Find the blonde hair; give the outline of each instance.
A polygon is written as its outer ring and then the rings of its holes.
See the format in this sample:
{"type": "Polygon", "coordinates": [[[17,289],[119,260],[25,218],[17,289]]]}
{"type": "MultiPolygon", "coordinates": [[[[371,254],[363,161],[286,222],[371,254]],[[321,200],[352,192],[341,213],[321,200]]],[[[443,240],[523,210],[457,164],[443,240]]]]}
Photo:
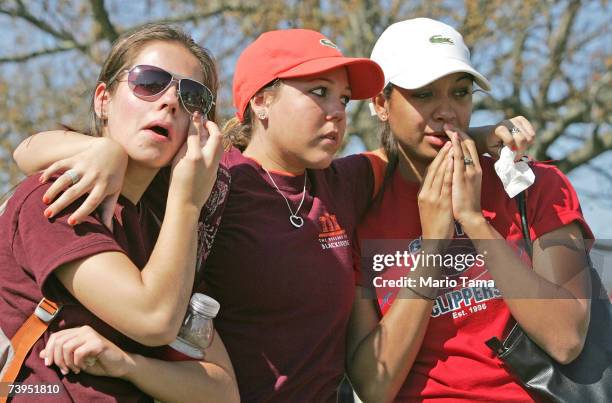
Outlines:
{"type": "Polygon", "coordinates": [[[234,117],[229,120],[223,125],[222,130],[225,148],[227,149],[231,146],[238,148],[241,152],[245,150],[251,140],[253,116],[253,113],[249,105],[247,107],[244,114],[244,121],[242,122],[236,117],[234,117]]]}

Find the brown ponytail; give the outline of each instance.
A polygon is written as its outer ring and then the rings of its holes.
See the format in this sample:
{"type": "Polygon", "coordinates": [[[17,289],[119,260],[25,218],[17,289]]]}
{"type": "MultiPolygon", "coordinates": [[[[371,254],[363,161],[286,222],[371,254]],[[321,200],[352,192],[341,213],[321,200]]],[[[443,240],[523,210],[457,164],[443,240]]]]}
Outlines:
{"type": "Polygon", "coordinates": [[[251,140],[252,130],[252,112],[250,106],[247,106],[244,116],[244,122],[240,122],[238,118],[234,117],[225,123],[222,129],[224,140],[224,145],[227,150],[231,146],[237,147],[242,153],[246,148],[251,140]]]}

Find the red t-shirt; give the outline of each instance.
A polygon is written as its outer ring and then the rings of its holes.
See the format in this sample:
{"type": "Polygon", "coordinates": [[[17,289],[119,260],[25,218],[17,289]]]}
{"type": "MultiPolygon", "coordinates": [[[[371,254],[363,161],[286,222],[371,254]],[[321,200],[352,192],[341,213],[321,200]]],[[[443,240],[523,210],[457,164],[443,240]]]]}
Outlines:
{"type": "MultiPolygon", "coordinates": [[[[228,351],[235,370],[242,400],[248,402],[322,402],[335,401],[337,388],[344,372],[346,331],[354,296],[354,278],[351,249],[357,224],[371,197],[373,178],[368,161],[362,156],[353,156],[336,160],[325,170],[307,170],[308,179],[305,198],[298,215],[304,219],[304,226],[296,229],[290,224],[288,206],[259,164],[233,149],[224,155],[222,163],[230,169],[232,180],[231,190],[214,247],[205,265],[201,290],[219,301],[222,307],[214,323],[228,351]]],[[[302,197],[304,177],[271,172],[273,178],[295,211],[302,197]]]]}
{"type": "MultiPolygon", "coordinates": [[[[176,357],[175,352],[168,347],[153,348],[144,346],[123,335],[95,316],[72,297],[52,273],[63,264],[102,252],[111,251],[123,252],[142,270],[150,256],[159,231],[159,218],[164,211],[158,208],[155,215],[146,200],[136,206],[123,197],[119,197],[112,233],[94,216],[87,217],[84,222],[74,227],[67,224],[67,219],[84,200],[80,199],[50,221],[42,215],[46,205],[42,203],[42,196],[51,184],[40,185],[36,175],[25,179],[18,187],[0,218],[0,326],[9,339],[33,312],[38,302],[44,296],[63,305],[59,315],[33,347],[22,368],[16,381],[36,385],[53,383],[62,385],[60,395],[18,396],[12,401],[109,401],[136,402],[153,400],[130,383],[117,378],[92,376],[85,373],[62,375],[56,366],[46,367],[39,356],[51,333],[65,329],[88,325],[121,348],[126,351],[153,357],[176,357]]],[[[229,173],[220,169],[217,182],[200,218],[200,239],[199,256],[204,259],[212,243],[228,191],[229,173]]],[[[161,184],[167,186],[167,180],[161,184]]]]}
{"type": "MultiPolygon", "coordinates": [[[[436,299],[421,349],[404,384],[396,397],[397,402],[445,400],[525,402],[533,399],[510,375],[484,342],[492,337],[503,338],[509,328],[510,313],[498,290],[493,287],[464,287],[458,278],[458,286],[445,289],[436,299]]],[[[582,215],[576,193],[566,177],[555,167],[534,163],[532,167],[537,181],[528,190],[527,214],[532,239],[574,221],[580,223],[587,238],[592,235],[582,215]]],[[[419,185],[404,180],[397,169],[383,194],[381,202],[369,211],[358,231],[362,245],[381,239],[407,240],[409,245],[420,237],[421,229],[417,199],[419,185]]],[[[520,218],[515,200],[508,197],[494,171],[491,158],[481,158],[483,173],[481,202],[483,214],[495,229],[507,240],[522,240],[520,218]]],[[[460,273],[467,278],[484,280],[491,279],[489,273],[475,265],[460,273]]],[[[395,295],[388,293],[378,298],[381,313],[387,313],[395,295]]],[[[467,239],[460,226],[456,225],[455,239],[467,239]]]]}

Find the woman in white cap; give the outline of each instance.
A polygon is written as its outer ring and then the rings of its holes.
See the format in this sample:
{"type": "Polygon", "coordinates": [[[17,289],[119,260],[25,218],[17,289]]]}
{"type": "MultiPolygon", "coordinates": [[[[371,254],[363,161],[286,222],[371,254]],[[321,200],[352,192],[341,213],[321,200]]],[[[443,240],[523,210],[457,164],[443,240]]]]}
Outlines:
{"type": "MultiPolygon", "coordinates": [[[[367,268],[378,270],[361,283],[376,289],[378,300],[356,299],[353,322],[363,321],[355,325],[366,337],[350,329],[348,347],[349,375],[355,388],[365,401],[425,401],[441,399],[471,401],[527,401],[533,399],[504,368],[485,342],[492,337],[502,338],[515,319],[532,339],[558,362],[571,362],[581,351],[589,318],[589,301],[585,298],[588,283],[583,242],[593,236],[582,215],[576,193],[567,179],[557,168],[539,163],[529,164],[535,175],[535,183],[528,189],[527,210],[530,236],[533,240],[533,267],[518,255],[508,241],[521,241],[521,221],[515,200],[510,198],[496,174],[491,158],[479,156],[473,142],[464,134],[471,120],[473,83],[488,91],[490,84],[471,64],[469,52],[460,34],[448,25],[425,17],[395,23],[384,31],[373,48],[372,59],[381,65],[385,74],[385,89],[374,98],[375,111],[382,125],[382,148],[370,156],[377,169],[380,191],[358,232],[367,268]],[[375,255],[396,245],[400,238],[399,251],[408,249],[414,258],[407,264],[391,259],[386,272],[381,270],[381,259],[375,255]],[[369,338],[378,338],[377,348],[368,351],[359,347],[369,338]],[[425,257],[444,257],[429,264],[423,264],[425,257]],[[403,280],[395,283],[381,280],[403,280]]],[[[517,125],[512,132],[530,130],[517,125]]]]}
{"type": "Polygon", "coordinates": [[[221,301],[221,311],[214,323],[227,348],[237,375],[241,396],[244,401],[335,402],[337,387],[345,372],[346,332],[353,303],[356,297],[353,263],[354,232],[373,196],[374,178],[368,158],[359,155],[333,160],[342,142],[346,126],[346,107],[349,100],[373,98],[382,90],[384,75],[379,66],[369,59],[344,57],[335,44],[321,34],[312,30],[292,29],[264,33],[241,54],[235,72],[233,90],[236,118],[227,130],[228,136],[235,145],[226,152],[220,163],[230,170],[232,180],[230,196],[224,208],[223,219],[210,256],[206,259],[203,280],[195,287],[221,301]]]}

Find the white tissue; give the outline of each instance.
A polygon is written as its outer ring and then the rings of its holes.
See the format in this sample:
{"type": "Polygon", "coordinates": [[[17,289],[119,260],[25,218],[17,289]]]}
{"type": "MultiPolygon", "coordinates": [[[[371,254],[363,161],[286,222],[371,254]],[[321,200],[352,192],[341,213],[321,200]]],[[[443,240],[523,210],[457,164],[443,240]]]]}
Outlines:
{"type": "Polygon", "coordinates": [[[494,164],[495,170],[502,182],[505,190],[509,196],[512,198],[533,184],[535,180],[535,175],[526,162],[522,161],[514,162],[515,153],[511,149],[506,146],[504,146],[501,151],[499,160],[494,164]]]}

